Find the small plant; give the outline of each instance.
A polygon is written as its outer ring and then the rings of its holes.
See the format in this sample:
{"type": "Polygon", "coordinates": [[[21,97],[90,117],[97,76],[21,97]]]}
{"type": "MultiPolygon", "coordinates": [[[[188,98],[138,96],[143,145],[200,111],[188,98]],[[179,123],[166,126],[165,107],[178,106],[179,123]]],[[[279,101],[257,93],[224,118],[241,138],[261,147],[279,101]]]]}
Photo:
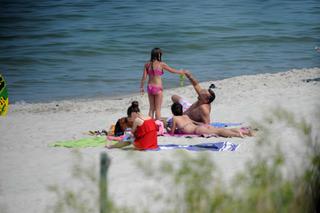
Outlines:
{"type": "MultiPolygon", "coordinates": [[[[79,151],[76,150],[73,152],[74,156],[74,164],[72,168],[72,174],[68,186],[64,186],[52,185],[48,187],[48,190],[55,194],[56,200],[54,204],[49,207],[50,211],[54,213],[72,212],[77,213],[86,213],[99,212],[100,203],[99,190],[100,185],[99,184],[97,165],[93,165],[88,167],[84,167],[83,158],[79,151]]],[[[108,211],[106,211],[112,213],[125,212],[130,212],[124,207],[117,207],[111,199],[104,201],[107,203],[108,211]]]]}

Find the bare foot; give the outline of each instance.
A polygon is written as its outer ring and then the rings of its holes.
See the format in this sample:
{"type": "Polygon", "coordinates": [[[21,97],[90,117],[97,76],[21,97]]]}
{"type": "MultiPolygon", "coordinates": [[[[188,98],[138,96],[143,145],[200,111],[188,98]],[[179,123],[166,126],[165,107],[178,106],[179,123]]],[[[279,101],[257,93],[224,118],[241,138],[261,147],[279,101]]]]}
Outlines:
{"type": "Polygon", "coordinates": [[[239,136],[239,137],[244,138],[245,137],[242,130],[240,129],[238,130],[239,136]]]}
{"type": "Polygon", "coordinates": [[[243,135],[247,136],[251,136],[249,137],[254,136],[254,133],[251,127],[243,127],[239,129],[241,130],[239,131],[241,131],[243,135]]]}

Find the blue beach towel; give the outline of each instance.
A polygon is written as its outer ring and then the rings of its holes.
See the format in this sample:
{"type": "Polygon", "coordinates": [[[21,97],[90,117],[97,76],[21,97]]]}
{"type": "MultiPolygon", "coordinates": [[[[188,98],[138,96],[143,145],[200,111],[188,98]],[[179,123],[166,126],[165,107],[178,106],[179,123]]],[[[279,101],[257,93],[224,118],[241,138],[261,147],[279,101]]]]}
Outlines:
{"type": "Polygon", "coordinates": [[[243,124],[241,123],[231,123],[217,122],[212,122],[214,123],[210,123],[210,125],[217,128],[221,128],[233,126],[239,126],[243,124]]]}
{"type": "Polygon", "coordinates": [[[184,149],[192,151],[234,151],[239,147],[239,144],[235,144],[230,142],[217,142],[215,143],[204,143],[193,145],[185,145],[169,144],[159,145],[159,150],[178,149],[184,149]]]}

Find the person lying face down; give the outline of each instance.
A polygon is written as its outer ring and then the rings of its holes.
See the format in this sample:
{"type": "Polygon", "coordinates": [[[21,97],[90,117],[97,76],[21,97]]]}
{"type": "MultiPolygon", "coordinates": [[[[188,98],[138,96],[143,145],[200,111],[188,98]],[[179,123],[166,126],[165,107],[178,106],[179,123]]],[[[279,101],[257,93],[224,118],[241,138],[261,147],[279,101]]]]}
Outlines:
{"type": "Polygon", "coordinates": [[[119,136],[123,135],[126,129],[131,128],[132,128],[133,124],[133,122],[129,115],[128,117],[122,117],[119,119],[117,121],[114,128],[114,136],[119,136]]]}
{"type": "Polygon", "coordinates": [[[213,90],[214,86],[213,84],[207,89],[202,88],[199,83],[193,76],[190,71],[185,71],[185,76],[189,79],[198,95],[197,100],[192,104],[189,103],[181,97],[177,95],[173,95],[171,98],[174,104],[175,103],[180,103],[183,107],[183,114],[188,115],[192,120],[206,124],[210,124],[211,103],[215,100],[215,94],[213,90]]]}
{"type": "Polygon", "coordinates": [[[187,134],[198,134],[196,135],[209,134],[207,135],[213,134],[224,137],[237,137],[252,136],[252,131],[248,128],[241,128],[239,129],[235,128],[231,129],[221,128],[216,128],[212,126],[204,124],[201,124],[192,120],[191,120],[189,116],[185,114],[183,114],[183,106],[179,103],[173,103],[171,107],[171,110],[174,116],[173,117],[173,122],[170,134],[178,133],[187,134]]]}
{"type": "Polygon", "coordinates": [[[151,117],[147,116],[143,116],[140,112],[139,106],[137,101],[133,101],[130,107],[128,108],[127,113],[132,120],[133,120],[133,124],[131,132],[134,137],[134,139],[132,140],[120,141],[113,145],[107,145],[106,147],[110,149],[115,148],[121,148],[129,145],[133,143],[135,149],[140,150],[154,149],[158,149],[157,136],[157,127],[154,120],[151,117]]]}

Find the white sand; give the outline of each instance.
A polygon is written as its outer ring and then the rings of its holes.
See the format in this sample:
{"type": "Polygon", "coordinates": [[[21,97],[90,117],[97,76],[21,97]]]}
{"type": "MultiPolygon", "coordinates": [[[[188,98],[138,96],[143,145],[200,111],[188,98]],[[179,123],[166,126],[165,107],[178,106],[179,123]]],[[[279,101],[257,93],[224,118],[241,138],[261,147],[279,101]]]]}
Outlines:
{"type": "MultiPolygon", "coordinates": [[[[6,117],[0,117],[0,209],[6,212],[46,212],[46,207],[52,202],[53,194],[47,190],[47,186],[54,184],[61,185],[71,183],[70,174],[70,169],[73,164],[72,150],[65,148],[49,148],[49,144],[61,140],[76,139],[87,137],[82,132],[108,127],[120,117],[125,115],[127,108],[133,100],[138,100],[143,113],[147,114],[148,104],[147,96],[136,95],[115,100],[102,99],[98,100],[65,101],[40,104],[20,104],[10,105],[10,111],[6,117]]],[[[265,74],[236,77],[214,82],[218,88],[216,92],[217,97],[214,103],[211,115],[212,121],[223,122],[241,122],[248,123],[253,120],[260,121],[274,106],[280,106],[291,111],[299,117],[311,122],[317,122],[314,112],[319,106],[320,82],[313,81],[306,83],[302,79],[312,79],[320,77],[320,68],[295,70],[274,74],[265,74]]],[[[148,162],[159,162],[163,160],[170,160],[174,163],[177,155],[176,151],[172,150],[153,152],[146,152],[115,150],[107,150],[103,148],[88,148],[80,150],[85,160],[84,165],[98,165],[99,154],[106,150],[112,161],[108,176],[109,180],[109,192],[114,199],[120,202],[140,208],[147,206],[151,198],[145,196],[146,187],[149,186],[158,191],[166,188],[165,184],[159,179],[145,178],[134,162],[136,158],[148,162]],[[135,205],[138,199],[140,204],[135,205]]],[[[159,143],[195,144],[202,142],[228,141],[240,144],[240,148],[235,152],[208,152],[219,166],[226,180],[229,180],[238,170],[242,168],[249,157],[254,155],[255,138],[247,138],[243,139],[235,138],[230,139],[218,138],[196,138],[190,139],[182,138],[160,137],[159,143]]],[[[191,86],[169,90],[165,90],[162,116],[170,116],[170,95],[179,93],[191,101],[196,100],[196,95],[191,86]]],[[[287,130],[288,140],[284,141],[282,145],[287,148],[284,152],[289,159],[295,159],[295,153],[289,148],[302,143],[287,130]]],[[[183,150],[179,152],[188,152],[192,155],[198,155],[202,152],[191,152],[183,150]]],[[[210,82],[200,84],[205,87],[209,86],[210,82]]],[[[156,209],[161,209],[161,204],[153,206],[156,209]]]]}

